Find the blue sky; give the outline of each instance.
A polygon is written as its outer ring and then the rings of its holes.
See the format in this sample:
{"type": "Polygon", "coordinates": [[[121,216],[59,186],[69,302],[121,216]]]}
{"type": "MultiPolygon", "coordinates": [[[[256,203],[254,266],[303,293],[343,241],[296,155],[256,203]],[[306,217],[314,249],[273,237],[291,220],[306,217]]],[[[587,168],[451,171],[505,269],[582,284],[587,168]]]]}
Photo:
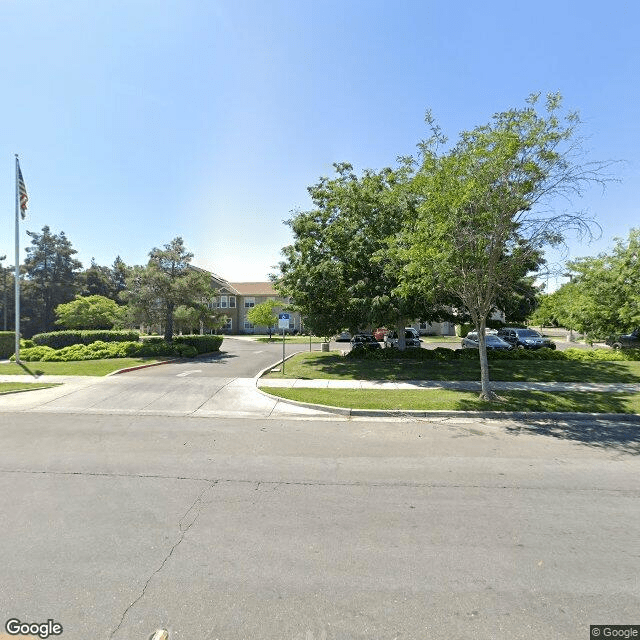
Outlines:
{"type": "Polygon", "coordinates": [[[180,235],[195,256],[194,263],[234,281],[264,280],[280,258],[280,250],[291,238],[283,223],[293,209],[310,207],[306,187],[331,172],[332,162],[349,161],[359,170],[393,165],[397,156],[414,153],[417,142],[427,134],[423,115],[429,107],[451,140],[461,131],[486,122],[494,112],[521,106],[531,92],[561,91],[567,106],[580,112],[591,158],[626,160],[614,170],[622,182],[610,185],[604,195],[596,187],[575,205],[596,215],[603,228],[602,240],[590,245],[571,243],[571,256],[590,255],[609,248],[613,238],[638,225],[640,65],[640,4],[635,1],[478,2],[345,0],[103,0],[0,0],[0,70],[4,90],[0,111],[0,200],[4,205],[0,252],[14,260],[14,154],[18,152],[30,199],[28,218],[21,226],[21,260],[28,240],[25,230],[39,230],[47,223],[54,232],[65,231],[86,267],[93,256],[99,264],[111,264],[118,254],[129,264],[145,264],[149,250],[180,235]]]}

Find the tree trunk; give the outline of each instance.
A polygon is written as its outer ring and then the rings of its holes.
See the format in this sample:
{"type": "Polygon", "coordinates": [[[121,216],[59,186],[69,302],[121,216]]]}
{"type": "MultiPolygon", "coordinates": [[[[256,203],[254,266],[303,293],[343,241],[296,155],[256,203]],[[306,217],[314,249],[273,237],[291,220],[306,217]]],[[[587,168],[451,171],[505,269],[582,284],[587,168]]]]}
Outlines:
{"type": "Polygon", "coordinates": [[[489,375],[489,369],[487,353],[485,332],[486,328],[486,318],[481,318],[478,326],[476,326],[478,334],[479,355],[481,370],[481,388],[480,399],[487,401],[494,401],[498,399],[497,394],[492,390],[489,375]]]}
{"type": "Polygon", "coordinates": [[[164,338],[166,342],[172,342],[173,336],[173,317],[174,305],[172,304],[167,305],[166,324],[164,334],[164,338]]]}
{"type": "Polygon", "coordinates": [[[398,338],[397,348],[402,351],[406,350],[405,327],[405,318],[401,318],[397,320],[396,330],[398,338]]]}

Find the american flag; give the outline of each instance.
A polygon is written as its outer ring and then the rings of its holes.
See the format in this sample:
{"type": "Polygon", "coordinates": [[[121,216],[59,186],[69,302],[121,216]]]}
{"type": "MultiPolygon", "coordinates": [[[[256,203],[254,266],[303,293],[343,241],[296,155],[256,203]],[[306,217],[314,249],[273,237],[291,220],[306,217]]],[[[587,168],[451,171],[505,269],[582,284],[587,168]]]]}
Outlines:
{"type": "Polygon", "coordinates": [[[27,209],[28,196],[23,178],[20,167],[19,162],[17,162],[17,178],[19,195],[20,205],[20,209],[21,217],[24,221],[25,217],[25,213],[27,209]]]}

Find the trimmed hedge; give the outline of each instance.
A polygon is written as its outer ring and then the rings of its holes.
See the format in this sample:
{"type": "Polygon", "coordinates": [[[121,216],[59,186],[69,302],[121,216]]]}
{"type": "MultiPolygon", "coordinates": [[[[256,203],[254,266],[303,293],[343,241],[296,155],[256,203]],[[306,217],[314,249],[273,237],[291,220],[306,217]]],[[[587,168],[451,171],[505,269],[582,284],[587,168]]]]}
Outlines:
{"type": "Polygon", "coordinates": [[[195,348],[198,354],[209,353],[218,351],[222,343],[223,339],[223,335],[203,335],[193,334],[191,335],[183,335],[174,337],[174,343],[189,345],[195,348]]]}
{"type": "Polygon", "coordinates": [[[21,359],[25,361],[71,361],[118,358],[127,357],[161,356],[193,357],[198,354],[196,348],[190,345],[163,342],[147,344],[140,342],[112,342],[96,341],[89,345],[77,344],[68,346],[57,350],[47,346],[38,346],[21,350],[21,359]]]}
{"type": "MultiPolygon", "coordinates": [[[[564,351],[543,348],[535,350],[524,349],[514,350],[488,350],[487,355],[489,360],[555,360],[588,362],[605,361],[640,361],[640,349],[613,350],[609,349],[598,349],[588,350],[571,348],[564,351]]],[[[388,348],[372,350],[357,350],[349,352],[345,357],[356,359],[381,360],[395,360],[402,359],[418,361],[437,360],[445,361],[462,360],[479,360],[479,353],[478,349],[450,349],[441,347],[432,350],[412,348],[403,351],[393,348],[388,348]]]]}
{"type": "Polygon", "coordinates": [[[37,346],[46,346],[57,349],[78,344],[88,345],[98,341],[103,342],[136,342],[139,338],[139,332],[131,330],[68,330],[64,331],[60,331],[36,334],[31,338],[37,346]]]}
{"type": "Polygon", "coordinates": [[[6,359],[10,357],[15,351],[15,331],[0,331],[0,359],[6,359]]]}

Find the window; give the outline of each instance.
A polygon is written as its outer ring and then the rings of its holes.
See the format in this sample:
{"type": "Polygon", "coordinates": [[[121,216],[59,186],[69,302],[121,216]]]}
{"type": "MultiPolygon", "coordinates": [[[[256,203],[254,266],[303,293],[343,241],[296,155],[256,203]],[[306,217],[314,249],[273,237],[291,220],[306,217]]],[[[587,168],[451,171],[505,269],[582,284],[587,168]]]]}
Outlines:
{"type": "Polygon", "coordinates": [[[232,319],[230,318],[226,318],[226,322],[225,323],[222,327],[223,330],[226,330],[231,331],[232,329],[232,319]]]}
{"type": "Polygon", "coordinates": [[[229,308],[236,308],[236,297],[234,296],[229,296],[229,308]]]}
{"type": "Polygon", "coordinates": [[[254,329],[254,325],[250,322],[247,320],[245,320],[244,325],[244,329],[247,330],[252,330],[254,329]]]}
{"type": "Polygon", "coordinates": [[[255,305],[255,298],[253,297],[245,297],[244,302],[244,307],[247,308],[253,308],[255,305]]]}
{"type": "Polygon", "coordinates": [[[227,308],[228,306],[228,296],[224,295],[220,296],[220,307],[223,308],[227,308]]]}

